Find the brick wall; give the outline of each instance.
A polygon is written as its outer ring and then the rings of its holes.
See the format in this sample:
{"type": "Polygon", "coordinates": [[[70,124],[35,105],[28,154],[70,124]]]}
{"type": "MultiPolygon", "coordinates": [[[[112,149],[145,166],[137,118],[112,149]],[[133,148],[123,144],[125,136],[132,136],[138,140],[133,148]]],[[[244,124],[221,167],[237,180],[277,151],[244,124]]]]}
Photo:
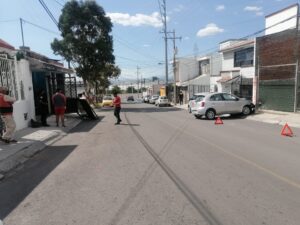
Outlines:
{"type": "MultiPolygon", "coordinates": [[[[295,49],[297,45],[296,38],[296,29],[290,30],[257,38],[256,46],[257,72],[259,68],[259,100],[262,104],[262,108],[265,109],[294,112],[295,90],[295,77],[296,67],[292,65],[288,66],[265,68],[264,66],[280,65],[285,64],[292,64],[296,63],[296,53],[295,49]]],[[[298,53],[300,49],[300,38],[299,40],[298,53]]]]}

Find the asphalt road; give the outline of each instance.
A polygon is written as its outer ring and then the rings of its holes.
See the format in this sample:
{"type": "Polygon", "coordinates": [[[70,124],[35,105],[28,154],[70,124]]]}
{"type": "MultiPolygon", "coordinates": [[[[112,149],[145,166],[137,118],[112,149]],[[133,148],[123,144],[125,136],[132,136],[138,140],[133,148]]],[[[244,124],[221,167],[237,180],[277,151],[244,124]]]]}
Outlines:
{"type": "Polygon", "coordinates": [[[280,136],[281,126],[257,122],[237,117],[224,119],[224,125],[215,125],[214,121],[198,120],[184,110],[168,107],[157,108],[151,105],[141,104],[124,104],[121,115],[122,125],[114,125],[115,120],[111,109],[99,111],[100,120],[96,122],[92,121],[84,121],[67,136],[35,157],[8,178],[0,182],[0,219],[7,225],[118,225],[196,225],[298,225],[300,220],[300,129],[294,129],[295,138],[280,136]]]}

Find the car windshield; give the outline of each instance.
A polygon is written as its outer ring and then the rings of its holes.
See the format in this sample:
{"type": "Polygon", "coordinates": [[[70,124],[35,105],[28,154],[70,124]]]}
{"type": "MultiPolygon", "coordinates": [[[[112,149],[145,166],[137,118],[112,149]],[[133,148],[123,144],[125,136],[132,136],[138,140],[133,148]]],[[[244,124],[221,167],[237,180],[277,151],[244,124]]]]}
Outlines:
{"type": "Polygon", "coordinates": [[[160,99],[167,99],[167,97],[165,96],[161,96],[160,99]]]}

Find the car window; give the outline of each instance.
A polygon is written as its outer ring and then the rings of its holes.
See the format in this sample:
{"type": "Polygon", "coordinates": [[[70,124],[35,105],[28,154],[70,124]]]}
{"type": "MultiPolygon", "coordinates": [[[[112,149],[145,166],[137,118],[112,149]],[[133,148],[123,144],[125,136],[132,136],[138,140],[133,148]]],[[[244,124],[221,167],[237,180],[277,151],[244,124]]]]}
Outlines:
{"type": "Polygon", "coordinates": [[[214,94],[216,95],[212,95],[210,98],[210,101],[223,101],[222,95],[220,94],[214,94]]]}
{"type": "Polygon", "coordinates": [[[159,98],[163,99],[167,99],[167,97],[163,96],[159,98]]]}
{"type": "Polygon", "coordinates": [[[202,100],[206,97],[204,95],[198,95],[195,100],[197,102],[203,101],[202,100]]]}
{"type": "Polygon", "coordinates": [[[225,93],[223,95],[224,100],[227,101],[236,101],[237,99],[235,96],[225,93]]]}

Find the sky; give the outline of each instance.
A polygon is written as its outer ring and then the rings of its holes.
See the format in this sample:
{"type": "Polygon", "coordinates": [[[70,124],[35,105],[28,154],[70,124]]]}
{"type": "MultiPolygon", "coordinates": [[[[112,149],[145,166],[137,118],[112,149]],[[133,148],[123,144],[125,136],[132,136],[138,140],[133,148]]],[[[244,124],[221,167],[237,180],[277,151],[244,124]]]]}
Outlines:
{"type": "MultiPolygon", "coordinates": [[[[206,53],[218,51],[219,43],[226,40],[245,37],[265,28],[265,16],[296,3],[300,0],[171,0],[166,0],[167,20],[167,31],[175,31],[176,37],[182,39],[176,39],[177,57],[201,56],[206,53]]],[[[137,70],[140,77],[148,79],[154,76],[165,77],[165,46],[162,32],[163,28],[161,17],[161,6],[164,0],[96,0],[113,22],[114,54],[116,58],[116,63],[122,71],[119,80],[133,80],[137,78],[137,70]]],[[[49,44],[56,38],[60,38],[59,31],[38,0],[0,0],[0,38],[17,48],[22,45],[22,40],[20,24],[20,17],[24,20],[23,26],[25,46],[29,46],[34,51],[55,59],[62,59],[62,56],[54,55],[49,44]]],[[[43,0],[58,21],[62,9],[67,0],[43,0]]],[[[173,41],[168,39],[168,58],[172,61],[173,53],[173,41]]],[[[172,69],[170,64],[169,77],[172,77],[172,69]]]]}

